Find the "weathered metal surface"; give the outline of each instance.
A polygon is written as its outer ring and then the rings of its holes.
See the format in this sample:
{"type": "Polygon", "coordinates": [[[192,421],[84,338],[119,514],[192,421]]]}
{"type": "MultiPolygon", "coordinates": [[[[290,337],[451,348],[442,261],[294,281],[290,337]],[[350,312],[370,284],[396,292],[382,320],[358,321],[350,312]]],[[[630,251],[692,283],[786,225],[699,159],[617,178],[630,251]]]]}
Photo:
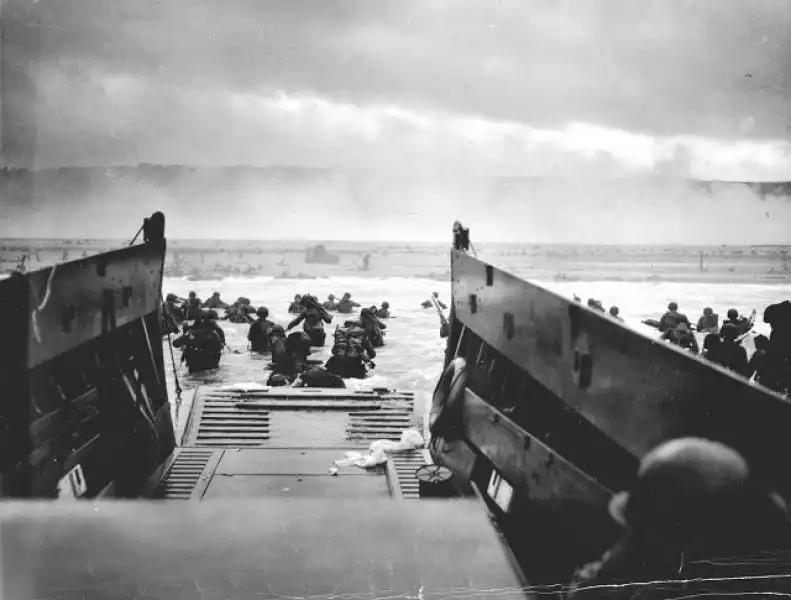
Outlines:
{"type": "Polygon", "coordinates": [[[7,336],[0,362],[0,384],[6,392],[0,411],[0,496],[55,497],[61,480],[70,472],[86,486],[76,492],[89,498],[112,490],[121,495],[133,495],[171,454],[175,444],[166,389],[161,342],[158,329],[162,271],[166,244],[160,235],[156,240],[0,281],[0,312],[4,316],[7,336]]]}
{"type": "Polygon", "coordinates": [[[202,497],[202,492],[205,487],[200,485],[204,481],[209,478],[214,471],[222,453],[206,449],[184,448],[178,450],[175,458],[153,494],[155,498],[182,500],[194,499],[197,488],[201,488],[198,498],[202,497]]]}
{"type": "MultiPolygon", "coordinates": [[[[25,276],[29,285],[30,333],[28,348],[28,367],[32,368],[116,328],[121,327],[159,310],[165,245],[165,240],[133,246],[32,272],[25,276]]],[[[4,282],[0,282],[0,296],[4,293],[2,286],[4,282]]]]}
{"type": "Polygon", "coordinates": [[[727,442],[751,457],[767,477],[781,478],[776,483],[787,493],[791,492],[791,477],[783,467],[791,462],[791,445],[787,433],[791,426],[791,404],[777,395],[690,354],[636,332],[601,314],[508,274],[462,252],[452,250],[453,310],[455,317],[453,341],[459,339],[459,329],[465,326],[529,375],[547,392],[568,405],[637,458],[665,439],[686,435],[699,435],[727,442]]]}
{"type": "MultiPolygon", "coordinates": [[[[225,453],[215,472],[215,476],[260,475],[306,475],[321,476],[328,475],[328,468],[332,466],[334,461],[343,457],[343,451],[338,449],[294,448],[280,448],[276,449],[253,449],[236,452],[232,451],[225,453]]],[[[348,469],[349,473],[365,475],[367,471],[348,469]]]]}
{"type": "MultiPolygon", "coordinates": [[[[406,466],[423,452],[396,459],[400,468],[363,470],[348,466],[334,476],[329,470],[350,451],[366,454],[372,440],[399,440],[403,430],[418,424],[414,411],[414,398],[412,394],[387,390],[354,392],[332,389],[275,389],[248,391],[235,391],[229,388],[200,387],[195,392],[182,443],[186,448],[222,450],[221,457],[201,492],[189,491],[192,499],[238,497],[279,497],[284,496],[334,498],[379,497],[395,490],[399,497],[410,496],[414,486],[406,466]]],[[[190,487],[180,482],[184,491],[190,487]]],[[[194,479],[194,471],[188,478],[194,479]]]]}
{"type": "Polygon", "coordinates": [[[432,455],[437,463],[449,466],[465,481],[476,485],[488,503],[509,545],[528,575],[543,583],[568,580],[574,568],[600,554],[616,539],[619,531],[606,510],[611,492],[554,451],[468,389],[462,407],[463,440],[447,442],[441,438],[432,438],[432,455]],[[495,473],[513,488],[508,507],[502,508],[487,490],[495,473]]]}
{"type": "Polygon", "coordinates": [[[516,487],[523,486],[531,500],[544,500],[572,503],[574,510],[583,511],[587,505],[605,506],[611,495],[609,490],[589,477],[541,442],[526,434],[505,416],[499,413],[471,391],[467,389],[463,409],[463,421],[471,443],[516,487]]]}
{"type": "Polygon", "coordinates": [[[504,600],[524,598],[522,585],[478,503],[432,501],[395,503],[391,502],[287,499],[191,504],[134,502],[99,505],[29,504],[5,503],[0,508],[1,547],[3,579],[0,595],[5,598],[100,598],[107,600],[126,598],[202,598],[257,599],[362,597],[371,598],[464,596],[504,600]]]}
{"type": "Polygon", "coordinates": [[[384,498],[389,496],[387,479],[381,474],[374,476],[362,472],[333,476],[325,471],[324,475],[304,475],[300,474],[270,475],[261,474],[224,476],[216,474],[211,480],[203,497],[204,500],[249,498],[285,498],[344,499],[351,500],[384,498]]]}
{"type": "Polygon", "coordinates": [[[416,424],[413,395],[390,391],[374,392],[347,392],[326,389],[275,389],[268,391],[238,392],[202,386],[196,391],[182,442],[184,446],[200,446],[245,448],[291,446],[336,447],[365,445],[376,439],[398,440],[403,430],[416,424]]]}

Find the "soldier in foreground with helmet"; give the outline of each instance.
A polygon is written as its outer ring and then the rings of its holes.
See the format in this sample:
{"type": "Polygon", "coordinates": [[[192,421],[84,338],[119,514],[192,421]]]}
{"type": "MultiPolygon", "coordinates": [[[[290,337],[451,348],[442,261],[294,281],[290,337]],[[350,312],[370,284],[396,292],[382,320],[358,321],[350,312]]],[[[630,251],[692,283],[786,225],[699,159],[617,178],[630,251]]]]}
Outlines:
{"type": "Polygon", "coordinates": [[[750,555],[791,549],[791,530],[785,504],[780,497],[754,480],[748,463],[738,452],[720,443],[698,438],[681,438],[662,443],[641,460],[637,482],[631,491],[618,493],[612,499],[609,507],[612,518],[626,529],[622,539],[598,561],[587,565],[577,572],[566,598],[638,598],[642,599],[732,595],[737,592],[755,594],[760,590],[791,592],[791,580],[775,575],[783,570],[777,563],[746,560],[750,555]]]}

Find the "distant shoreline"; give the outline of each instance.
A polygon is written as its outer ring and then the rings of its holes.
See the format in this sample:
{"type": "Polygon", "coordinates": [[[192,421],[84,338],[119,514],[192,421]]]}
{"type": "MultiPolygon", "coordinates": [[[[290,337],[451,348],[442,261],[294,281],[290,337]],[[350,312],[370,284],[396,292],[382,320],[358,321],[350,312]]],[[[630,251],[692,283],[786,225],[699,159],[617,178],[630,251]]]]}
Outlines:
{"type": "MultiPolygon", "coordinates": [[[[701,283],[730,285],[791,285],[791,268],[788,251],[778,246],[748,247],[709,247],[708,251],[678,246],[549,246],[537,245],[488,245],[479,250],[480,259],[527,280],[563,283],[623,282],[648,284],[655,283],[701,283]]],[[[185,277],[195,281],[210,281],[232,277],[269,277],[300,280],[335,277],[387,278],[393,277],[416,278],[439,283],[450,281],[449,245],[410,245],[342,243],[327,245],[309,261],[307,250],[318,245],[298,243],[263,246],[221,246],[215,241],[202,246],[182,247],[169,243],[165,269],[165,277],[185,277]]],[[[118,248],[85,240],[81,245],[53,243],[45,240],[18,242],[0,241],[0,272],[8,274],[17,268],[21,256],[27,255],[27,269],[32,270],[118,248]]]]}
{"type": "MultiPolygon", "coordinates": [[[[530,281],[545,283],[565,283],[569,284],[578,283],[639,283],[643,284],[686,283],[722,285],[750,285],[773,286],[791,286],[791,276],[785,279],[746,279],[738,276],[726,277],[717,276],[699,277],[688,275],[667,276],[660,279],[632,278],[627,278],[608,276],[584,276],[570,280],[556,280],[548,273],[534,275],[515,272],[506,268],[507,272],[530,281]]],[[[296,281],[307,281],[323,279],[350,277],[377,279],[396,279],[400,278],[417,279],[424,279],[428,282],[443,283],[449,283],[450,279],[449,275],[442,277],[425,274],[417,274],[407,275],[395,273],[385,273],[349,271],[347,272],[335,272],[330,275],[309,275],[302,273],[290,277],[286,277],[265,273],[253,273],[240,275],[234,274],[226,274],[222,276],[212,276],[208,275],[190,276],[166,272],[164,277],[176,279],[185,279],[196,282],[207,281],[217,281],[230,278],[249,277],[270,277],[277,279],[296,281]]]]}
{"type": "MultiPolygon", "coordinates": [[[[260,252],[266,253],[303,251],[307,248],[321,244],[334,251],[356,252],[366,248],[421,251],[436,250],[446,250],[450,248],[450,240],[417,241],[399,240],[275,239],[196,239],[168,237],[169,252],[227,251],[260,252]]],[[[656,253],[663,254],[687,251],[696,253],[703,252],[766,252],[787,250],[791,252],[791,244],[777,243],[730,244],[713,245],[709,244],[660,244],[656,243],[634,244],[553,243],[542,242],[473,240],[479,251],[527,250],[584,251],[588,250],[615,251],[632,251],[645,249],[656,253]]],[[[27,248],[89,250],[95,252],[128,246],[130,239],[39,238],[0,237],[0,245],[10,249],[22,250],[27,248]]]]}

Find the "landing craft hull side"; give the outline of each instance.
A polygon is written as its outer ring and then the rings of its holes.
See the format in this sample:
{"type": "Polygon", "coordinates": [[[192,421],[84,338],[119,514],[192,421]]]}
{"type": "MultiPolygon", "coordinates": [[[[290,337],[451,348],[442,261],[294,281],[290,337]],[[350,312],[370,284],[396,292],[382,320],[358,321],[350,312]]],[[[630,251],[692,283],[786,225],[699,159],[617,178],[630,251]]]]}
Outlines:
{"type": "Polygon", "coordinates": [[[532,581],[562,580],[577,565],[596,556],[613,542],[615,534],[606,508],[610,493],[631,486],[640,457],[663,440],[682,435],[697,435],[730,443],[752,458],[760,472],[789,498],[791,479],[783,466],[791,462],[791,405],[781,397],[694,356],[629,329],[609,317],[508,274],[456,249],[452,251],[452,289],[451,324],[446,365],[456,356],[465,357],[469,376],[456,430],[438,432],[432,439],[433,458],[470,477],[501,522],[505,536],[532,581]],[[486,492],[494,474],[501,477],[515,489],[505,511],[486,492]]]}
{"type": "Polygon", "coordinates": [[[0,307],[8,325],[3,352],[2,383],[6,392],[0,416],[0,495],[19,497],[55,497],[61,479],[77,466],[85,486],[84,496],[91,497],[103,494],[135,495],[140,486],[165,461],[175,447],[159,331],[160,300],[166,241],[160,239],[22,275],[15,275],[0,283],[0,307]]]}
{"type": "Polygon", "coordinates": [[[701,435],[729,443],[762,464],[785,493],[791,492],[791,478],[781,466],[791,463],[791,444],[786,433],[791,429],[791,404],[778,395],[690,353],[637,332],[600,313],[509,274],[455,249],[452,255],[454,313],[457,327],[464,325],[536,380],[539,385],[579,414],[637,459],[666,439],[683,435],[701,435]]]}
{"type": "Polygon", "coordinates": [[[51,294],[46,306],[35,314],[41,340],[37,340],[32,317],[28,342],[28,367],[33,368],[67,352],[114,329],[122,327],[158,311],[161,303],[162,279],[165,244],[164,240],[130,247],[32,272],[26,275],[29,286],[28,302],[31,308],[41,305],[49,288],[51,294]]]}
{"type": "Polygon", "coordinates": [[[619,532],[606,511],[611,492],[534,436],[526,432],[501,412],[491,406],[468,388],[462,410],[462,427],[465,433],[465,441],[434,438],[431,445],[432,456],[436,461],[449,467],[457,474],[465,474],[487,503],[512,551],[530,581],[537,584],[567,581],[575,567],[600,553],[608,545],[615,541],[619,532]],[[493,476],[499,476],[512,485],[515,491],[508,507],[499,506],[488,492],[493,476]]]}

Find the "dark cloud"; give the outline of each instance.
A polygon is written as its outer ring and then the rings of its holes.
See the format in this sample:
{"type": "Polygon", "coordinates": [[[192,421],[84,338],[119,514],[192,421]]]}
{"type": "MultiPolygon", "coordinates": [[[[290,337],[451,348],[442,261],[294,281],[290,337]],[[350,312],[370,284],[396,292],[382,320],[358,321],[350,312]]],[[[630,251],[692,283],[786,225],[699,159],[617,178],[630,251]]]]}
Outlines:
{"type": "MultiPolygon", "coordinates": [[[[297,123],[293,114],[286,116],[287,127],[270,107],[267,121],[256,118],[251,98],[304,97],[321,99],[339,106],[395,106],[414,114],[452,114],[557,131],[576,121],[655,137],[684,135],[729,140],[791,139],[791,9],[785,0],[646,1],[618,0],[509,1],[411,0],[368,2],[308,1],[108,0],[9,0],[5,13],[3,59],[6,70],[24,66],[30,81],[5,85],[6,129],[15,131],[17,154],[6,159],[24,161],[25,138],[39,164],[136,162],[141,161],[230,163],[355,161],[354,147],[313,140],[311,128],[338,135],[314,109],[297,123]]],[[[378,138],[366,145],[366,156],[375,144],[379,153],[388,151],[391,134],[400,153],[405,135],[420,143],[426,131],[392,117],[378,138]]],[[[524,136],[510,133],[497,149],[524,145],[524,136]]],[[[449,152],[458,137],[450,136],[443,147],[449,152]]]]}

